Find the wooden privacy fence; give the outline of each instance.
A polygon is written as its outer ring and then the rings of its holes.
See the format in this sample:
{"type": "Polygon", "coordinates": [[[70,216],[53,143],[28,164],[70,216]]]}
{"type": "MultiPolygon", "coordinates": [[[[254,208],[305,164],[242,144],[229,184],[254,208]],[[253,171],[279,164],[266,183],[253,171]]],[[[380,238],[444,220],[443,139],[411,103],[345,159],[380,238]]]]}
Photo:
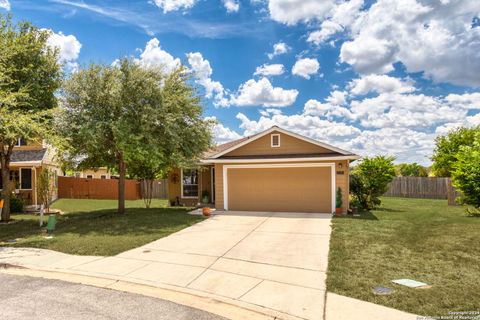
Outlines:
{"type": "MultiPolygon", "coordinates": [[[[159,180],[154,180],[152,185],[153,187],[151,191],[152,191],[152,198],[159,199],[166,199],[168,196],[168,189],[167,182],[168,184],[168,179],[163,179],[159,180]]],[[[146,194],[146,186],[148,182],[143,180],[140,183],[141,196],[142,195],[146,194]]]]}
{"type": "Polygon", "coordinates": [[[388,191],[383,195],[394,197],[422,198],[435,199],[449,199],[449,204],[455,204],[454,200],[458,195],[458,193],[452,185],[450,178],[424,177],[397,177],[389,184],[388,191]]]}
{"type": "MultiPolygon", "coordinates": [[[[61,198],[88,199],[118,199],[118,179],[90,179],[70,177],[58,177],[58,197],[61,198]]],[[[141,198],[140,187],[140,183],[136,180],[126,180],[126,188],[125,192],[126,200],[136,200],[141,198]]]]}

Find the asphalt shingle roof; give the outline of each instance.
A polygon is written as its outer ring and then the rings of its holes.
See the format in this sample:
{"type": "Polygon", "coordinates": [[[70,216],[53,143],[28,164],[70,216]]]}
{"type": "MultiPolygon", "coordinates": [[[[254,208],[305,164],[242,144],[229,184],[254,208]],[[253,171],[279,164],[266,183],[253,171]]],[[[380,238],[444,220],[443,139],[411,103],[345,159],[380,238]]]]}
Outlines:
{"type": "Polygon", "coordinates": [[[27,162],[42,161],[47,150],[45,147],[44,149],[34,150],[13,150],[11,158],[11,162],[27,162]]]}

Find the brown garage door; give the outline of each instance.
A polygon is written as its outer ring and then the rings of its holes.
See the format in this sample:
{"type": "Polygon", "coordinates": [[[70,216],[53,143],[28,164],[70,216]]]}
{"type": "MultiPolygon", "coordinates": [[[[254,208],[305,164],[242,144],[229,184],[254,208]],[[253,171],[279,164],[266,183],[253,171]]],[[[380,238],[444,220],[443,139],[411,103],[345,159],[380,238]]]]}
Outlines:
{"type": "Polygon", "coordinates": [[[227,172],[228,186],[228,210],[251,211],[270,211],[293,212],[317,212],[328,213],[332,212],[332,202],[331,167],[285,167],[283,168],[229,168],[227,172]]]}

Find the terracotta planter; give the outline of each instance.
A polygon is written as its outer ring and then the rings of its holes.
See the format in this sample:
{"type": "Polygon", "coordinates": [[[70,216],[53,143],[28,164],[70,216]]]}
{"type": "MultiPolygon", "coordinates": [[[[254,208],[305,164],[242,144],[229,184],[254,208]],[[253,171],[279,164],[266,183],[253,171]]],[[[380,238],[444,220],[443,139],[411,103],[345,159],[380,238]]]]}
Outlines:
{"type": "Polygon", "coordinates": [[[343,213],[343,209],[341,208],[336,208],[335,212],[337,215],[341,215],[343,213]]]}
{"type": "Polygon", "coordinates": [[[202,207],[202,214],[205,216],[210,216],[212,210],[210,210],[212,209],[208,207],[204,207],[203,209],[202,207]]]}

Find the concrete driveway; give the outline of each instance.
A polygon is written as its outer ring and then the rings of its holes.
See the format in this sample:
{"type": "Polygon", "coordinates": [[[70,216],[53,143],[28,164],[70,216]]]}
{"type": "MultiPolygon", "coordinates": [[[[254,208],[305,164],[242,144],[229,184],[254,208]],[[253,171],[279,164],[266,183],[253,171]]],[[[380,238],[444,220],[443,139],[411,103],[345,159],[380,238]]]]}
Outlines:
{"type": "MultiPolygon", "coordinates": [[[[155,261],[141,267],[134,265],[125,270],[129,278],[152,280],[171,285],[179,286],[261,306],[294,316],[309,319],[323,319],[325,292],[325,283],[330,233],[330,215],[322,214],[244,212],[229,212],[218,214],[203,222],[141,247],[123,253],[112,259],[131,259],[149,261],[155,261]]],[[[84,269],[95,267],[95,262],[78,267],[84,269]]],[[[99,261],[98,269],[102,267],[103,262],[99,261]]]]}

